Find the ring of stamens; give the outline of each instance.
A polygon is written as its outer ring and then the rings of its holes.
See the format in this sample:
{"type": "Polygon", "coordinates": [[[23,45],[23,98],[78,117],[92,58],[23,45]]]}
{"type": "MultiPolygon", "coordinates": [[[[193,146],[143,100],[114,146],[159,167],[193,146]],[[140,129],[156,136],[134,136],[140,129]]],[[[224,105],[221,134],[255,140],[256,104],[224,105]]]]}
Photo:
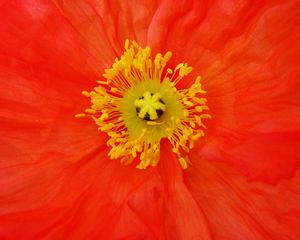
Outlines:
{"type": "Polygon", "coordinates": [[[212,117],[205,112],[209,109],[206,104],[206,99],[202,96],[206,93],[202,88],[199,75],[187,89],[177,89],[176,85],[187,75],[191,72],[192,68],[185,63],[178,64],[174,69],[166,68],[168,62],[171,57],[172,53],[168,51],[164,56],[159,53],[152,60],[150,47],[142,48],[135,41],[130,45],[127,39],[125,45],[125,51],[121,58],[116,60],[112,67],[103,74],[104,80],[98,81],[99,85],[90,92],[83,91],[83,94],[91,99],[91,107],[85,110],[85,113],[77,114],[76,117],[91,116],[99,127],[100,131],[106,132],[110,138],[107,143],[111,149],[108,155],[112,159],[119,159],[123,163],[128,164],[135,160],[140,160],[136,168],[143,169],[157,165],[160,157],[160,139],[165,138],[171,142],[173,153],[177,155],[179,162],[184,170],[188,165],[189,161],[187,153],[192,149],[196,140],[203,136],[205,127],[203,120],[212,117]]]}

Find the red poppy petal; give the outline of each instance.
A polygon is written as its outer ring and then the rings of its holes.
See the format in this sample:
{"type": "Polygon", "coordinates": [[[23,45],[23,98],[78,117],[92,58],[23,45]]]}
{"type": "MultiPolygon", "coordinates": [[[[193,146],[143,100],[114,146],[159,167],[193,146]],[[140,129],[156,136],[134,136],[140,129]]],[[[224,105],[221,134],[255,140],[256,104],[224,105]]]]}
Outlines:
{"type": "MultiPolygon", "coordinates": [[[[289,33],[297,29],[296,21],[298,17],[299,4],[297,0],[290,0],[282,2],[270,1],[258,1],[254,2],[250,0],[236,1],[225,1],[218,0],[209,2],[193,0],[188,3],[181,1],[176,1],[175,5],[173,1],[165,1],[161,2],[149,26],[148,35],[148,42],[155,51],[163,52],[167,50],[172,50],[174,54],[174,62],[178,62],[185,61],[192,65],[196,72],[206,78],[212,75],[219,75],[230,66],[234,63],[227,61],[228,55],[235,51],[235,47],[240,48],[244,46],[243,50],[248,50],[257,56],[263,54],[260,59],[263,60],[264,55],[269,53],[273,48],[275,44],[278,45],[284,40],[291,39],[289,33]],[[248,49],[250,39],[252,40],[250,44],[256,44],[250,49],[248,49]],[[257,25],[264,25],[257,33],[257,25]],[[268,35],[264,36],[265,31],[268,35]]],[[[247,58],[247,61],[259,60],[257,58],[247,58]]]]}
{"type": "Polygon", "coordinates": [[[299,170],[291,179],[281,181],[276,184],[272,185],[261,183],[248,182],[241,174],[224,164],[206,161],[197,155],[192,155],[193,165],[188,170],[185,175],[186,184],[192,195],[207,217],[212,235],[213,239],[272,239],[272,240],[289,238],[290,239],[298,239],[300,235],[299,224],[300,226],[300,190],[299,186],[300,174],[299,170]]]}
{"type": "Polygon", "coordinates": [[[88,45],[97,56],[101,56],[106,62],[113,62],[115,57],[120,55],[123,52],[125,39],[128,38],[137,41],[142,45],[146,43],[148,31],[148,27],[152,20],[152,18],[156,11],[157,5],[156,1],[121,1],[117,2],[105,1],[99,1],[93,0],[89,1],[85,0],[78,0],[74,1],[70,0],[66,1],[56,0],[55,2],[65,17],[69,20],[72,25],[83,37],[88,45]]]}
{"type": "Polygon", "coordinates": [[[182,169],[178,162],[177,157],[173,154],[170,144],[164,141],[162,144],[161,159],[159,163],[159,170],[164,186],[164,200],[163,204],[165,216],[164,214],[165,223],[164,221],[165,231],[165,239],[211,239],[209,228],[207,224],[205,216],[203,214],[202,209],[198,206],[184,183],[182,175],[182,169]]]}
{"type": "MultiPolygon", "coordinates": [[[[300,93],[298,80],[300,73],[295,64],[294,53],[288,62],[282,60],[285,55],[279,57],[277,62],[282,62],[281,67],[286,69],[285,73],[275,67],[274,71],[268,67],[269,61],[257,68],[250,65],[244,65],[245,73],[239,73],[235,71],[235,75],[227,75],[228,79],[219,79],[219,86],[207,91],[213,118],[209,124],[208,122],[207,141],[208,145],[204,147],[203,151],[207,153],[211,152],[222,153],[225,160],[232,163],[243,171],[248,173],[251,178],[269,181],[274,181],[283,176],[290,176],[294,170],[300,166],[299,146],[298,142],[300,129],[297,123],[300,116],[300,101],[298,97],[300,93]],[[268,171],[268,174],[263,174],[263,171],[268,171]]],[[[205,157],[212,157],[212,154],[206,154],[205,157]]]]}
{"type": "Polygon", "coordinates": [[[6,186],[4,190],[5,198],[1,196],[0,220],[1,226],[0,237],[6,239],[29,239],[33,238],[54,239],[93,239],[97,238],[108,239],[114,239],[130,237],[141,239],[145,237],[149,239],[157,239],[159,234],[159,214],[151,214],[148,210],[155,209],[157,202],[155,191],[158,179],[151,177],[151,172],[145,173],[121,166],[117,161],[109,161],[106,157],[107,152],[100,149],[89,154],[85,153],[85,157],[81,157],[80,161],[70,164],[66,157],[60,158],[53,155],[39,164],[31,164],[8,168],[1,173],[1,185],[6,186]],[[136,214],[135,206],[143,202],[150,208],[143,209],[148,218],[136,214]],[[145,196],[153,198],[153,202],[147,203],[145,196]]]}
{"type": "Polygon", "coordinates": [[[237,136],[237,139],[226,138],[224,139],[217,139],[211,138],[208,139],[209,143],[205,145],[201,151],[201,156],[210,159],[220,161],[224,161],[231,164],[241,170],[247,176],[249,180],[260,180],[272,183],[281,179],[289,177],[299,168],[300,164],[299,142],[300,132],[282,132],[278,133],[252,134],[248,136],[237,136]]]}
{"type": "Polygon", "coordinates": [[[203,157],[215,160],[227,161],[232,164],[253,179],[273,182],[282,177],[289,177],[300,165],[299,155],[297,151],[299,145],[297,141],[299,129],[298,120],[300,116],[299,83],[300,70],[299,63],[300,49],[299,45],[295,44],[300,37],[299,24],[299,1],[272,2],[262,1],[255,3],[251,1],[231,2],[217,1],[207,4],[195,0],[188,6],[179,1],[179,5],[173,5],[167,1],[158,9],[159,14],[154,18],[149,33],[150,43],[160,51],[167,48],[173,50],[176,61],[180,58],[188,61],[194,68],[194,73],[202,75],[204,87],[207,91],[208,104],[213,119],[207,122],[206,139],[196,147],[200,150],[204,144],[203,157]],[[262,174],[265,170],[269,174],[262,174]],[[271,148],[278,149],[272,152],[271,148]]]}
{"type": "MultiPolygon", "coordinates": [[[[94,55],[88,50],[82,37],[62,15],[54,4],[48,1],[39,0],[34,2],[25,0],[26,1],[7,1],[1,5],[0,10],[2,23],[0,27],[0,52],[9,59],[1,60],[1,64],[8,66],[11,70],[17,67],[16,71],[26,73],[27,78],[32,77],[31,81],[39,81],[40,84],[45,83],[46,87],[60,83],[59,79],[76,82],[83,87],[87,80],[94,80],[100,77],[103,71],[104,63],[102,58],[96,59],[94,55]],[[45,72],[52,75],[57,81],[42,78],[45,72]]],[[[69,93],[65,90],[65,94],[69,93]]]]}
{"type": "MultiPolygon", "coordinates": [[[[2,131],[5,137],[1,140],[6,144],[2,144],[3,152],[10,154],[10,161],[2,161],[3,164],[14,165],[23,161],[40,161],[42,152],[64,152],[70,145],[84,143],[83,139],[92,138],[100,142],[99,134],[91,121],[87,122],[77,120],[73,116],[83,110],[85,104],[84,97],[79,93],[87,87],[91,87],[98,76],[102,65],[97,63],[90,53],[85,49],[79,36],[59,13],[55,6],[47,1],[7,1],[1,5],[0,11],[3,22],[0,27],[1,31],[0,57],[1,67],[0,79],[1,83],[0,91],[2,131]]],[[[74,148],[75,152],[69,153],[82,155],[80,148],[74,148]]]]}
{"type": "Polygon", "coordinates": [[[163,51],[167,49],[173,50],[176,61],[186,61],[194,67],[198,73],[202,73],[210,66],[215,64],[222,56],[222,52],[227,43],[239,36],[243,35],[248,28],[254,25],[266,8],[272,4],[265,1],[254,2],[252,1],[211,1],[207,2],[203,1],[192,0],[187,3],[186,1],[176,1],[175,5],[173,1],[163,1],[159,7],[149,27],[149,33],[148,37],[150,45],[158,51],[163,51]]]}
{"type": "Polygon", "coordinates": [[[284,4],[269,9],[258,22],[246,41],[239,39],[229,47],[227,56],[228,64],[223,74],[212,77],[214,84],[207,83],[210,105],[214,119],[208,127],[208,135],[211,135],[211,140],[207,139],[210,143],[203,149],[206,157],[211,157],[212,152],[223,154],[225,160],[231,163],[245,173],[252,179],[273,182],[283,177],[290,177],[300,165],[299,143],[300,131],[297,121],[300,116],[299,83],[298,79],[300,75],[299,66],[300,47],[294,44],[296,38],[300,38],[300,32],[297,27],[300,21],[298,11],[298,4],[292,1],[288,1],[284,4]]]}

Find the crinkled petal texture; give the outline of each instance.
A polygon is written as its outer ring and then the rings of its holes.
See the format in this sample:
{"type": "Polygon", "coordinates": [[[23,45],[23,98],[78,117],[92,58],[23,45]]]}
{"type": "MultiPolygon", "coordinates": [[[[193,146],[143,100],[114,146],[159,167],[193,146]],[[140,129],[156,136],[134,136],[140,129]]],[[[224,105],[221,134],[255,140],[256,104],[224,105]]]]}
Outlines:
{"type": "MultiPolygon", "coordinates": [[[[299,63],[300,51],[299,40],[300,8],[299,1],[197,1],[152,1],[58,0],[54,1],[38,0],[9,0],[0,2],[0,94],[0,132],[1,136],[0,185],[0,239],[144,239],[178,240],[201,239],[300,239],[300,191],[299,187],[300,145],[300,108],[299,63]],[[207,124],[206,135],[190,153],[191,165],[186,171],[182,171],[167,142],[162,142],[162,155],[158,167],[140,171],[131,166],[123,166],[107,157],[106,138],[89,119],[75,119],[74,115],[82,111],[88,104],[79,92],[93,87],[105,68],[110,66],[115,58],[122,54],[123,43],[126,38],[137,41],[142,45],[150,45],[154,52],[172,50],[174,57],[171,64],[186,61],[194,68],[194,74],[202,76],[213,118],[207,124]]],[[[188,87],[190,78],[182,84],[188,87]]]]}
{"type": "Polygon", "coordinates": [[[298,80],[300,75],[299,61],[300,57],[300,46],[295,44],[300,37],[300,6],[299,1],[236,1],[213,1],[208,4],[200,1],[194,1],[192,5],[183,2],[179,7],[165,1],[165,8],[161,7],[150,28],[149,42],[160,50],[170,48],[178,59],[183,58],[193,67],[196,73],[201,75],[206,89],[213,120],[208,123],[207,136],[204,143],[199,143],[203,157],[213,160],[225,161],[237,168],[251,180],[261,180],[273,183],[282,177],[291,177],[296,169],[300,166],[300,131],[300,126],[297,120],[300,116],[300,84],[298,80]],[[169,28],[156,28],[156,26],[168,24],[169,28]]]}

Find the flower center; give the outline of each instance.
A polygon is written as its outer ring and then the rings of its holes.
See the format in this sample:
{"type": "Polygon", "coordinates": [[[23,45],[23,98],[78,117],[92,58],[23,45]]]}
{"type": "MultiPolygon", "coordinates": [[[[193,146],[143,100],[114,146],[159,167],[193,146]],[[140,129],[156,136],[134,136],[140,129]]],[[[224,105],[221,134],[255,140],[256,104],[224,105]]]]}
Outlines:
{"type": "Polygon", "coordinates": [[[153,121],[159,119],[162,115],[166,108],[165,104],[161,98],[161,94],[157,93],[155,94],[148,91],[146,91],[143,95],[143,96],[138,99],[135,100],[134,104],[136,108],[137,116],[142,119],[148,121],[153,121]]]}
{"type": "Polygon", "coordinates": [[[143,169],[149,166],[156,166],[160,158],[160,141],[164,138],[168,139],[173,147],[172,149],[183,169],[187,168],[189,161],[187,153],[192,149],[196,140],[204,135],[205,126],[203,120],[211,117],[205,112],[209,109],[206,105],[206,99],[202,96],[206,93],[202,88],[199,75],[187,89],[177,88],[177,84],[193,70],[185,63],[180,63],[173,69],[165,67],[173,54],[169,51],[164,55],[158,53],[152,60],[150,47],[142,48],[135,42],[130,43],[126,39],[125,46],[125,51],[121,57],[117,59],[110,69],[106,69],[103,75],[104,79],[99,81],[97,85],[92,92],[83,91],[83,95],[91,99],[91,107],[86,109],[85,113],[77,114],[76,117],[91,116],[99,127],[100,131],[106,132],[110,138],[107,143],[111,149],[108,155],[112,159],[119,159],[123,164],[128,164],[135,160],[139,162],[136,168],[143,169]]]}

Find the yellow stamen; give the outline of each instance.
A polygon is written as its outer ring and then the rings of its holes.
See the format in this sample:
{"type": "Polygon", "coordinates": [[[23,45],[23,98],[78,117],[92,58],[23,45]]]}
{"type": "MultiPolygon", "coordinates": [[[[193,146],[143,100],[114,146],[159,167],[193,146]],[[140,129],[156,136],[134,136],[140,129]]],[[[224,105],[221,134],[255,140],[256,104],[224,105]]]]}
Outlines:
{"type": "Polygon", "coordinates": [[[166,67],[173,53],[168,52],[164,55],[158,53],[152,60],[150,47],[141,48],[137,43],[125,40],[125,51],[121,57],[117,59],[110,69],[106,69],[103,75],[104,79],[97,81],[99,85],[91,92],[83,91],[83,95],[91,99],[91,107],[86,109],[85,113],[77,114],[76,117],[91,116],[101,131],[106,132],[110,138],[107,143],[111,149],[108,155],[112,159],[119,159],[123,164],[128,164],[136,159],[140,161],[136,168],[143,169],[149,166],[156,166],[160,157],[160,142],[161,138],[167,138],[173,147],[173,153],[177,155],[179,162],[183,169],[188,168],[189,161],[186,152],[193,148],[195,141],[204,135],[205,126],[203,120],[211,117],[205,112],[209,109],[206,105],[206,99],[202,97],[205,93],[200,82],[201,78],[198,76],[193,84],[187,89],[179,89],[175,86],[187,75],[191,72],[193,68],[184,63],[180,63],[173,69],[166,67]]]}

